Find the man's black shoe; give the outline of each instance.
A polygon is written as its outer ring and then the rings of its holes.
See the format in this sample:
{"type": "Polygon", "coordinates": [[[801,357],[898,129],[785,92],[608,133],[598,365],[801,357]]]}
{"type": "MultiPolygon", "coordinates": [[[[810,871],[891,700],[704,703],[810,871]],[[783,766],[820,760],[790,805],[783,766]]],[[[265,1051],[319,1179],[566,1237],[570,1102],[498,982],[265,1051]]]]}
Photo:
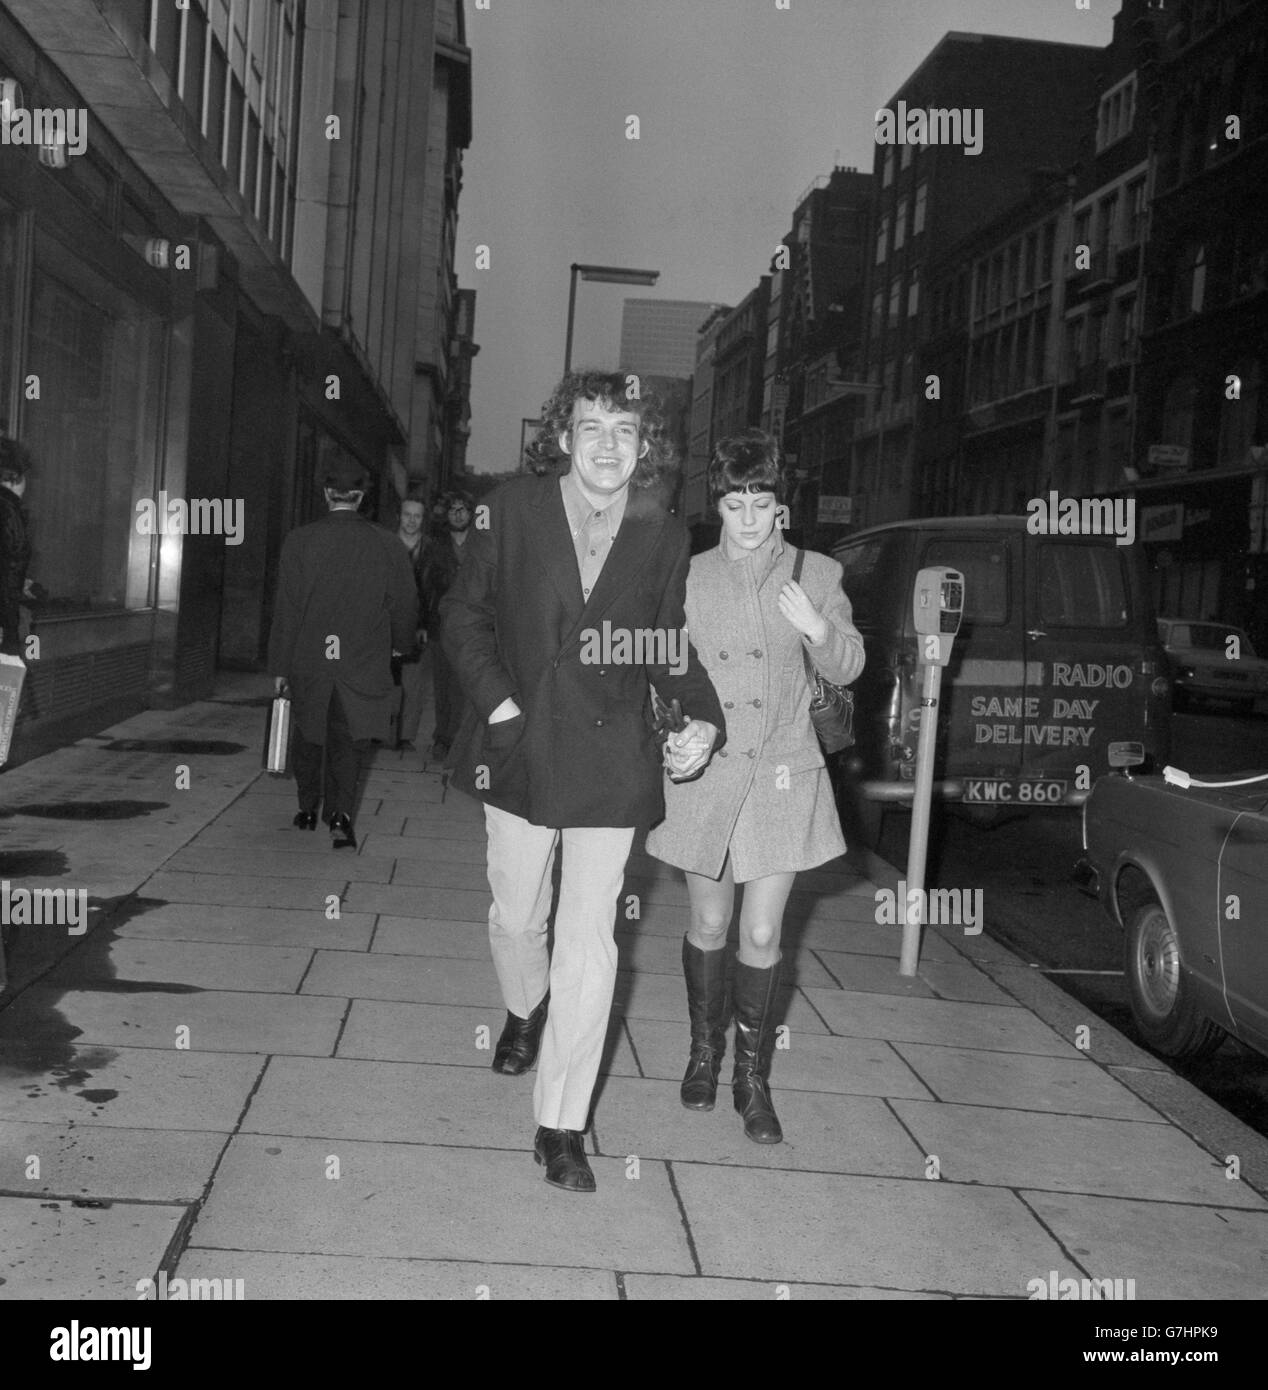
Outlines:
{"type": "Polygon", "coordinates": [[[317,822],[317,816],[316,812],[307,812],[300,810],[293,819],[293,825],[297,828],[310,831],[315,830],[317,822]]]}
{"type": "Polygon", "coordinates": [[[518,1075],[531,1068],[536,1059],[547,1014],[549,997],[549,992],[527,1018],[521,1018],[508,1010],[506,1023],[496,1046],[491,1066],[494,1071],[509,1075],[518,1075]]]}
{"type": "Polygon", "coordinates": [[[595,1192],[596,1186],[595,1179],[584,1152],[582,1134],[578,1131],[539,1127],[534,1142],[535,1162],[546,1166],[545,1180],[549,1184],[571,1192],[595,1192]]]}
{"type": "Polygon", "coordinates": [[[336,849],[351,848],[356,849],[356,841],[349,815],[340,814],[331,818],[329,823],[332,837],[332,848],[336,849]]]}

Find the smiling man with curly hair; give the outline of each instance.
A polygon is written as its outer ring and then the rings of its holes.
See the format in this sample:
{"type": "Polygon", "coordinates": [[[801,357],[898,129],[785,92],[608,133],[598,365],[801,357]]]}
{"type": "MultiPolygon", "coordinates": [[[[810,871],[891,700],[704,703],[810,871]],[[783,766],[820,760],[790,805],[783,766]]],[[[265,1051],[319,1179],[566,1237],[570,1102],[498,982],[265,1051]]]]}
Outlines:
{"type": "Polygon", "coordinates": [[[471,703],[453,750],[453,784],[485,802],[492,953],[508,1013],[491,1065],[502,1074],[520,1075],[540,1056],[534,1093],[535,1155],[550,1184],[575,1193],[595,1190],[582,1142],[608,1021],[616,973],[615,908],[635,832],[655,824],[664,813],[662,760],[649,718],[649,679],[666,702],[677,698],[691,721],[671,741],[666,757],[678,777],[700,770],[720,741],[725,722],[711,681],[688,644],[685,665],[588,661],[585,633],[602,628],[681,634],[690,542],[683,524],[667,512],[663,495],[676,461],[656,402],[632,395],[625,374],[584,371],[567,375],[543,408],[543,426],[529,451],[531,472],[508,481],[489,496],[467,544],[468,553],[441,605],[443,644],[471,703]],[[553,958],[547,947],[554,856],[563,845],[553,958]]]}

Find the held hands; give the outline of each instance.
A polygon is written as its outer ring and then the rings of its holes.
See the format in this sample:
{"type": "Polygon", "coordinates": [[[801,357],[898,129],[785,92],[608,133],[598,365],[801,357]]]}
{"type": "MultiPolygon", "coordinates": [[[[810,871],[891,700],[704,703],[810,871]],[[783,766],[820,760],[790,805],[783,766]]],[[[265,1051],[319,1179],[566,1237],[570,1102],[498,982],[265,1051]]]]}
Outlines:
{"type": "Polygon", "coordinates": [[[778,602],[781,612],[794,628],[815,645],[820,645],[827,638],[828,624],[799,583],[790,580],[784,584],[778,596],[778,602]]]}
{"type": "Polygon", "coordinates": [[[708,760],[719,731],[717,727],[705,721],[693,719],[680,731],[669,735],[664,746],[664,764],[672,780],[681,780],[690,776],[703,767],[708,760]]]}

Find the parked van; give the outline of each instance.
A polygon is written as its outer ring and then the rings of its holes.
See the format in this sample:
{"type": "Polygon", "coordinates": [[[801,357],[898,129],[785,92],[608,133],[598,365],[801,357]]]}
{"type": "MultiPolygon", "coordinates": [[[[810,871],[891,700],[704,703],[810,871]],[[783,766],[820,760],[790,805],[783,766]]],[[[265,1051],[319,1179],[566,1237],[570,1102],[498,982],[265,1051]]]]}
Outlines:
{"type": "Polygon", "coordinates": [[[1169,755],[1171,690],[1168,663],[1159,641],[1144,556],[1139,545],[1118,545],[1113,535],[1030,534],[1025,516],[980,516],[905,521],[861,531],[833,548],[868,656],[856,689],[856,742],[847,771],[864,803],[911,803],[921,704],[911,600],[917,572],[926,566],[948,566],[964,573],[964,617],[942,682],[934,795],[977,807],[1081,805],[1096,778],[1109,771],[1107,749],[1112,740],[1143,742],[1147,761],[1160,769],[1169,755]]]}

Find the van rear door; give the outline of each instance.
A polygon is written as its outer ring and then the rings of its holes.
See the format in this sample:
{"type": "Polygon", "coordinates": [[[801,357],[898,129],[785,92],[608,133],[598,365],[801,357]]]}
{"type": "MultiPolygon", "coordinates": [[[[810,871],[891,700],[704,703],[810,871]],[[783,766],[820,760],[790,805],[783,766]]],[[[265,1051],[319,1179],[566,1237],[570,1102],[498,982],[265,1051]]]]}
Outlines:
{"type": "Polygon", "coordinates": [[[1024,539],[1027,669],[1027,715],[1024,729],[1023,776],[1065,783],[1068,791],[1084,788],[1108,770],[1107,745],[1113,740],[1140,740],[1148,723],[1147,707],[1151,674],[1144,661],[1146,642],[1141,629],[1143,615],[1134,611],[1137,599],[1131,580],[1129,552],[1110,537],[1026,535],[1024,539]]]}

